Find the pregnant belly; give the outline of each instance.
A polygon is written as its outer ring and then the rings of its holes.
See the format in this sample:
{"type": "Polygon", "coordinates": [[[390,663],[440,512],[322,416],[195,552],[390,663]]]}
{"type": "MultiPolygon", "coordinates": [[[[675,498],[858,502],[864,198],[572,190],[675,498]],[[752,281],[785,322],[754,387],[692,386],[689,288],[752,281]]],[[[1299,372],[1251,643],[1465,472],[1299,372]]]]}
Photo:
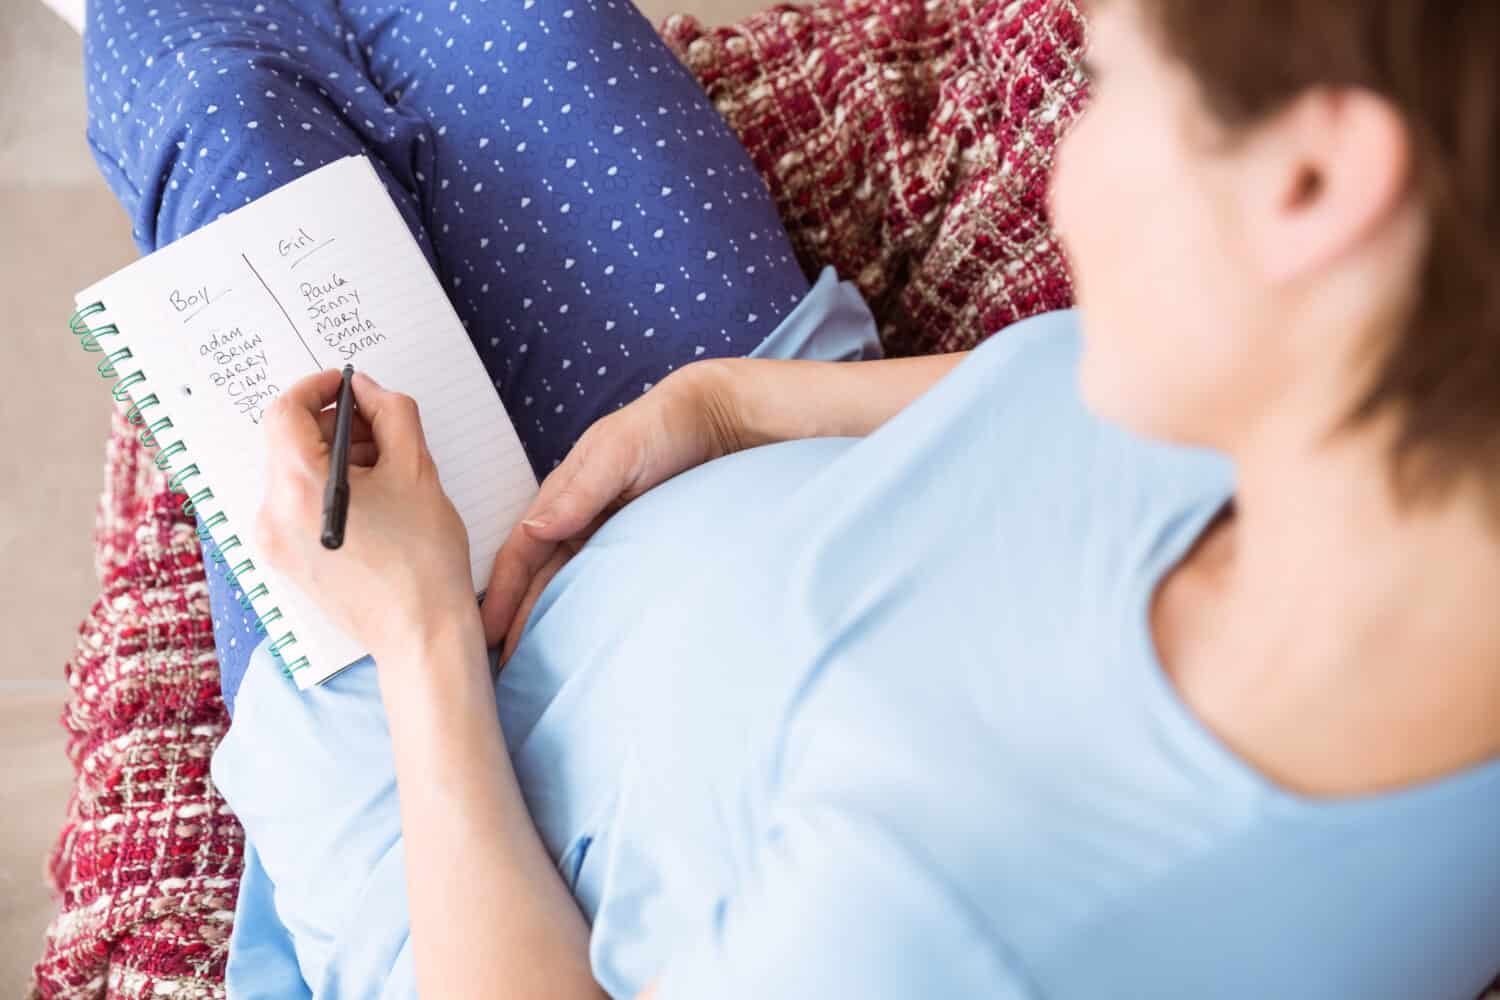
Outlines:
{"type": "Polygon", "coordinates": [[[811,529],[806,523],[789,523],[781,511],[800,488],[823,473],[854,441],[822,438],[753,449],[686,472],[626,506],[608,522],[546,588],[500,681],[496,703],[516,768],[543,837],[558,857],[585,827],[614,800],[627,764],[641,780],[677,786],[685,796],[728,773],[740,773],[756,751],[753,737],[775,716],[808,660],[807,639],[765,629],[769,605],[777,601],[798,535],[811,529]]]}
{"type": "Polygon", "coordinates": [[[778,523],[777,514],[803,485],[819,476],[835,460],[858,442],[849,438],[818,438],[783,443],[746,450],[692,469],[664,483],[625,507],[604,525],[589,545],[633,544],[666,554],[681,549],[698,554],[698,560],[711,559],[715,552],[758,530],[783,531],[797,527],[778,523]]]}

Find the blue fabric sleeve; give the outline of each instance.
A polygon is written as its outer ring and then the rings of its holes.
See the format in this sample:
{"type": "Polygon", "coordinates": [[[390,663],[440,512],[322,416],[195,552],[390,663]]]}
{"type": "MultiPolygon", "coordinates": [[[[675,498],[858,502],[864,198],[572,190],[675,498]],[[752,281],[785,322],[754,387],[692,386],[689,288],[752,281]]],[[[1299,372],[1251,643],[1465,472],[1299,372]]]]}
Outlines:
{"type": "Polygon", "coordinates": [[[259,928],[261,932],[251,937],[244,946],[230,953],[225,973],[226,984],[234,984],[236,1000],[309,1000],[312,995],[302,977],[292,939],[276,917],[274,902],[274,888],[252,845],[247,842],[244,854],[244,866],[234,918],[235,924],[259,928]]]}
{"type": "Polygon", "coordinates": [[[226,977],[230,996],[296,996],[271,988],[279,982],[304,983],[314,996],[415,996],[398,799],[389,733],[374,662],[362,660],[320,686],[303,693],[277,669],[264,643],[254,651],[241,693],[242,710],[212,759],[213,778],[245,828],[248,847],[226,977]]]}

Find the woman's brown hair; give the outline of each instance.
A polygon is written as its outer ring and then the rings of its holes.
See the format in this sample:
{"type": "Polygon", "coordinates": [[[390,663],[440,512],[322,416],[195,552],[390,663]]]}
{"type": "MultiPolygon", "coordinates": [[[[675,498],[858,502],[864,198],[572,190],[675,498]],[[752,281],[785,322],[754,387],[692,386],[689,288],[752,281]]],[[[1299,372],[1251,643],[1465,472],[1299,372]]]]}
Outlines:
{"type": "Polygon", "coordinates": [[[1497,197],[1497,139],[1500,135],[1500,0],[1135,0],[1174,57],[1196,77],[1209,108],[1229,127],[1252,124],[1271,115],[1311,87],[1354,87],[1380,94],[1400,112],[1410,131],[1415,179],[1429,209],[1431,239],[1421,271],[1417,302],[1400,335],[1380,347],[1372,381],[1343,426],[1356,427],[1387,411],[1401,415],[1392,466],[1399,495],[1408,500],[1442,493],[1472,475],[1480,478],[1500,503],[1500,201],[1497,197]]]}

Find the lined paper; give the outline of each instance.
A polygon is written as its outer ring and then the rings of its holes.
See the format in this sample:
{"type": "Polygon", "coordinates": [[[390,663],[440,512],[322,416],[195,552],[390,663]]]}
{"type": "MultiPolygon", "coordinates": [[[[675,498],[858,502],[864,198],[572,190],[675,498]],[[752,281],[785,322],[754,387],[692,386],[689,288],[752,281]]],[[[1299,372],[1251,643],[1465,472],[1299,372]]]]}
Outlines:
{"type": "Polygon", "coordinates": [[[236,536],[243,545],[226,553],[234,566],[247,552],[255,567],[241,577],[248,588],[264,580],[270,595],[254,603],[258,614],[281,616],[267,628],[272,637],[292,630],[297,640],[283,650],[288,663],[306,655],[310,666],[295,675],[302,688],[321,681],[364,655],[364,650],[329,621],[310,598],[257,557],[255,516],[263,497],[268,456],[260,423],[271,401],[300,377],[349,363],[386,386],[414,396],[442,485],[467,525],[475,591],[486,585],[499,546],[535,495],[537,484],[512,425],[457,315],[367,158],[351,157],[320,168],[130,266],[77,295],[79,305],[99,301],[121,334],[100,341],[106,352],[129,346],[133,357],[118,364],[122,375],[139,368],[147,378],[129,390],[136,401],[154,394],[159,402],[143,411],[149,425],[168,415],[173,427],[158,433],[163,444],[181,439],[186,450],[172,458],[173,471],[196,464],[199,472],[183,484],[191,493],[209,484],[215,496],[200,511],[224,510],[229,522],[211,532],[222,544],[236,536]]]}

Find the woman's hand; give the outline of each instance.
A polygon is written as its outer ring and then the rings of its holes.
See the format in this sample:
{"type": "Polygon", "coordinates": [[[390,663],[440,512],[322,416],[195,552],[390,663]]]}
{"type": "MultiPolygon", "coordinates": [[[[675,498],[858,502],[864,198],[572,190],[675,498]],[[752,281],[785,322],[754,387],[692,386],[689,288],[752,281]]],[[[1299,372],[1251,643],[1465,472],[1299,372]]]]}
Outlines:
{"type": "Polygon", "coordinates": [[[458,615],[473,615],[474,599],[465,526],[441,486],[423,434],[417,407],[410,397],[384,389],[361,372],[353,376],[353,392],[357,405],[349,474],[350,498],[344,545],[336,551],[321,546],[321,512],[330,459],[334,411],[324,409],[336,399],[342,377],[338,370],[327,370],[298,381],[272,404],[265,416],[269,461],[266,495],[255,525],[260,554],[318,604],[335,622],[379,659],[388,650],[398,659],[422,637],[458,615]]]}
{"type": "Polygon", "coordinates": [[[506,540],[497,557],[482,609],[486,640],[491,647],[504,638],[503,659],[512,653],[533,606],[549,581],[613,512],[668,478],[742,447],[737,418],[720,362],[705,361],[679,369],[635,401],[596,422],[581,437],[565,459],[542,483],[537,497],[506,540]]]}

